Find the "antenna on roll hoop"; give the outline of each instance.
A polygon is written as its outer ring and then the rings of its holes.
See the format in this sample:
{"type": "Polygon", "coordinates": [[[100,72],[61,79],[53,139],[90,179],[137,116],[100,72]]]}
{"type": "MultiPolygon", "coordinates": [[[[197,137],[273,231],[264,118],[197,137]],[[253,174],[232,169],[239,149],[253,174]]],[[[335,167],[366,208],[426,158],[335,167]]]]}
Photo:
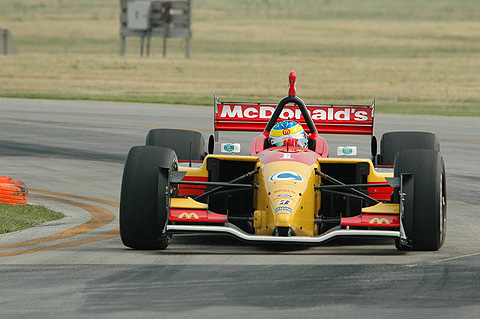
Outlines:
{"type": "Polygon", "coordinates": [[[296,95],[296,86],[295,88],[296,80],[296,74],[294,70],[292,70],[289,74],[289,96],[291,97],[296,95]]]}

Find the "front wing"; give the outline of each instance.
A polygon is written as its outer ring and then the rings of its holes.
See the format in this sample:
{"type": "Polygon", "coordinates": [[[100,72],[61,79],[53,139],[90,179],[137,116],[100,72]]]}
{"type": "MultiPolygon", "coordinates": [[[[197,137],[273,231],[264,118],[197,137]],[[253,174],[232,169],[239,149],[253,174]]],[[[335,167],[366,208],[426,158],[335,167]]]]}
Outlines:
{"type": "Polygon", "coordinates": [[[231,235],[241,240],[249,242],[268,243],[281,243],[304,244],[319,244],[328,241],[337,237],[360,237],[364,236],[373,237],[381,237],[400,238],[400,231],[384,230],[369,230],[347,229],[333,229],[321,235],[312,237],[298,236],[285,237],[275,236],[254,235],[246,233],[231,223],[226,223],[222,226],[208,225],[167,225],[167,231],[171,233],[187,233],[191,232],[202,233],[214,233],[231,235]]]}
{"type": "Polygon", "coordinates": [[[190,198],[172,198],[169,216],[169,223],[166,229],[168,233],[213,233],[230,235],[244,241],[262,243],[319,244],[338,237],[382,237],[401,238],[400,226],[399,205],[382,203],[369,207],[363,208],[361,215],[353,217],[342,218],[340,225],[320,235],[311,237],[303,236],[289,236],[291,237],[257,235],[251,234],[244,231],[229,221],[227,215],[223,214],[219,214],[209,211],[206,204],[197,202],[190,198]]]}

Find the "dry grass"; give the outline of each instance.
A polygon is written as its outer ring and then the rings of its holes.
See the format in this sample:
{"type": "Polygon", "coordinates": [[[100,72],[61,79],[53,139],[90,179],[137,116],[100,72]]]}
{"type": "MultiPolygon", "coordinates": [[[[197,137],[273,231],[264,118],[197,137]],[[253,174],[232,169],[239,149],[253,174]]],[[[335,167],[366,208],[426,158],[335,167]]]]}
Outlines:
{"type": "Polygon", "coordinates": [[[3,20],[14,35],[20,55],[0,57],[0,96],[119,100],[130,101],[211,104],[213,92],[225,99],[243,99],[275,102],[287,93],[287,74],[293,68],[298,74],[297,93],[308,103],[368,103],[376,96],[379,111],[390,112],[480,116],[480,20],[469,11],[470,0],[459,1],[449,7],[449,1],[438,1],[434,10],[424,1],[406,1],[405,6],[416,3],[418,13],[409,15],[407,8],[402,11],[406,18],[389,19],[387,12],[376,12],[381,18],[372,18],[368,13],[378,0],[366,0],[356,15],[349,11],[348,1],[338,1],[339,5],[324,1],[321,14],[334,16],[319,20],[307,15],[305,20],[298,17],[301,6],[296,9],[294,18],[288,18],[286,12],[272,10],[271,15],[246,15],[242,6],[220,1],[206,1],[194,11],[192,54],[190,59],[184,58],[184,40],[169,40],[167,58],[161,58],[161,39],[153,39],[151,57],[139,58],[139,39],[127,38],[127,56],[119,57],[118,1],[102,1],[100,7],[90,0],[77,1],[59,0],[25,0],[16,2],[23,5],[24,15],[3,13],[3,20]]]}

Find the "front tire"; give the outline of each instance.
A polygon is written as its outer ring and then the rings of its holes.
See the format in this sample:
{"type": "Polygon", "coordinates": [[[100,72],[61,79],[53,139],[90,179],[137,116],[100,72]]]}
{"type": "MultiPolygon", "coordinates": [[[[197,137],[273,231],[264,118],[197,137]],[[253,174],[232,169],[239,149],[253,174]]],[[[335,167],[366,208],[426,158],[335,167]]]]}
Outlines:
{"type": "Polygon", "coordinates": [[[165,231],[168,218],[166,187],[168,186],[168,171],[177,169],[177,159],[174,151],[163,147],[145,146],[136,146],[130,150],[125,164],[121,188],[120,209],[120,236],[124,245],[135,249],[150,250],[154,249],[159,250],[166,249],[170,241],[170,237],[165,231]]]}
{"type": "MultiPolygon", "coordinates": [[[[404,245],[398,240],[396,245],[399,250],[412,250],[433,251],[437,250],[444,244],[446,232],[446,218],[447,214],[446,199],[446,190],[445,167],[443,158],[439,152],[432,150],[417,149],[413,150],[405,150],[398,153],[395,160],[394,173],[394,177],[400,177],[402,173],[409,174],[413,174],[413,194],[405,194],[405,200],[413,200],[411,212],[405,209],[402,222],[407,225],[408,233],[406,232],[407,237],[410,241],[410,245],[404,245]]],[[[403,207],[410,207],[406,205],[403,207]]]]}

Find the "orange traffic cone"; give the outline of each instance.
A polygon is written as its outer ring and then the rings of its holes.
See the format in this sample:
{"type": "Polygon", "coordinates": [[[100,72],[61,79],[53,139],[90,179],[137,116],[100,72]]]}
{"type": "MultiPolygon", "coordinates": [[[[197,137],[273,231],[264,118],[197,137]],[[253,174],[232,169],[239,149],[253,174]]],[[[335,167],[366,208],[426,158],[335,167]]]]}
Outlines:
{"type": "Polygon", "coordinates": [[[13,205],[26,205],[28,200],[28,191],[23,181],[14,180],[9,177],[0,175],[0,203],[8,204],[13,205]]]}

